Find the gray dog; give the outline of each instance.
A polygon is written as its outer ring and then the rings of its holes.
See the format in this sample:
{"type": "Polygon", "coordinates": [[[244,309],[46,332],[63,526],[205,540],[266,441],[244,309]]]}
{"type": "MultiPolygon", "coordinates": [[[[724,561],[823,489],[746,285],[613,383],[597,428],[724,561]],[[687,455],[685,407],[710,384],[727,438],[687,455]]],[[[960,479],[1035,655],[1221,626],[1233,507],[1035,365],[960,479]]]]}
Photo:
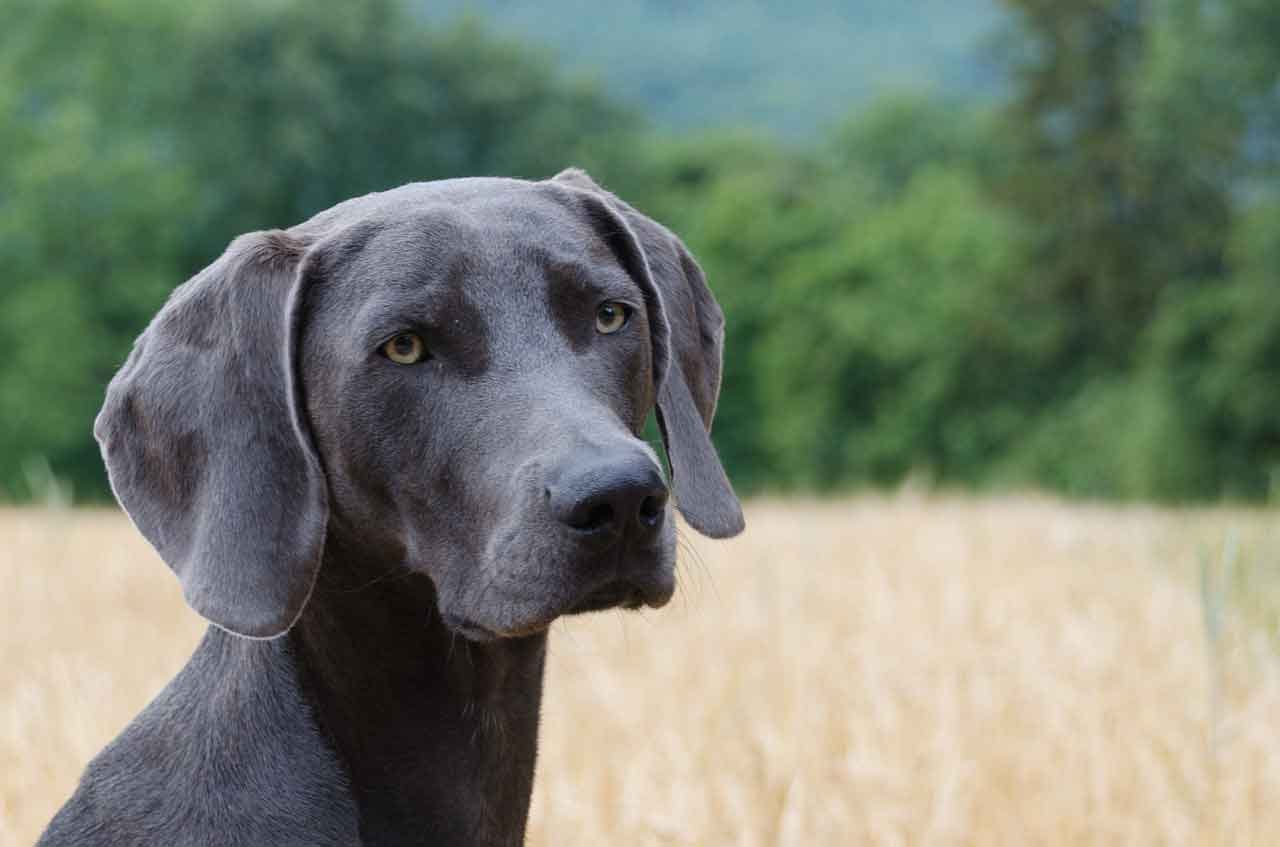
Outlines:
{"type": "Polygon", "coordinates": [[[76,793],[50,824],[41,845],[512,845],[522,843],[533,777],[547,628],[561,614],[616,607],[663,606],[674,591],[674,525],[660,463],[639,435],[656,406],[678,508],[690,526],[710,537],[730,537],[743,529],[741,510],[708,438],[720,382],[723,318],[697,264],[675,236],[598,186],[579,170],[542,182],[485,178],[416,184],[347,201],[290,230],[248,234],[172,295],[112,382],[96,428],[115,493],[135,524],[179,577],[187,602],[213,625],[183,671],[89,766],[76,793]]]}

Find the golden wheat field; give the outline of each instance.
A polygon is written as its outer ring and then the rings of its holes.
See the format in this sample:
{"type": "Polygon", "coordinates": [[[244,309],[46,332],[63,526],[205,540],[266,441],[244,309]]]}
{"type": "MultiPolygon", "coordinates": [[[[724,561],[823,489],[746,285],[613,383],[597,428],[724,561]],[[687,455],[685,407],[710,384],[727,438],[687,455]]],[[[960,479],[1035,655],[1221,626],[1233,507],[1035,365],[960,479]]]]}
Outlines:
{"type": "MultiPolygon", "coordinates": [[[[748,534],[728,543],[686,539],[680,592],[668,609],[640,614],[610,613],[555,625],[529,843],[536,845],[1280,844],[1280,637],[1268,630],[1265,593],[1280,583],[1280,521],[1274,513],[1223,509],[1186,511],[1070,505],[1037,497],[965,499],[907,494],[833,502],[758,502],[748,505],[748,534]]],[[[0,847],[31,844],[90,758],[182,664],[202,630],[162,564],[116,512],[30,509],[0,512],[0,847]]]]}

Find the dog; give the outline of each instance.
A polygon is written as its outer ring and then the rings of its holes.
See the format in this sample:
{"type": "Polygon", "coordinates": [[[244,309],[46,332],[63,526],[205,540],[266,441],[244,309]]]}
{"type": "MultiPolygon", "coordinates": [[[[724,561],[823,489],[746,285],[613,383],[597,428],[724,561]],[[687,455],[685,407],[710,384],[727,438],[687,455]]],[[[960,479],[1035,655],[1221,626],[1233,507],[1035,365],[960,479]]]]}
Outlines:
{"type": "Polygon", "coordinates": [[[709,437],[720,385],[724,321],[698,264],[676,236],[603,189],[581,170],[571,169],[543,182],[478,177],[412,184],[346,201],[293,228],[242,235],[216,261],[173,292],[112,381],[95,425],[114,493],[134,524],[178,577],[187,603],[212,624],[187,665],[130,725],[90,763],[74,795],[52,820],[39,845],[325,846],[522,844],[533,780],[547,629],[561,615],[613,608],[662,607],[675,589],[675,506],[690,527],[711,538],[731,537],[744,529],[742,511],[709,437]],[[657,418],[670,471],[641,436],[651,413],[657,418]]]}

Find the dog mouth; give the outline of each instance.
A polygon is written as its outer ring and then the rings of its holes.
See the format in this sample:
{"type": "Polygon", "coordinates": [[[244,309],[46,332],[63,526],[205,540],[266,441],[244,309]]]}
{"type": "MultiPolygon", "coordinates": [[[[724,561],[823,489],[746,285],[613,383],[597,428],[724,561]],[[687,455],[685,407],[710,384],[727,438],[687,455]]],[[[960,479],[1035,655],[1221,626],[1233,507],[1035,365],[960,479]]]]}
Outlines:
{"type": "Polygon", "coordinates": [[[449,630],[471,642],[482,643],[491,643],[499,640],[524,638],[546,632],[556,617],[542,618],[528,622],[498,627],[489,625],[469,617],[443,613],[442,620],[449,630]]]}
{"type": "Polygon", "coordinates": [[[443,621],[450,630],[471,641],[485,643],[503,639],[520,638],[545,632],[558,617],[616,609],[637,610],[644,607],[656,609],[666,605],[674,594],[675,582],[674,572],[660,572],[639,576],[625,576],[612,579],[591,589],[568,605],[560,607],[549,613],[545,610],[530,615],[528,619],[500,623],[484,622],[470,615],[442,614],[443,621]]]}
{"type": "Polygon", "coordinates": [[[674,589],[673,581],[660,579],[648,579],[642,582],[632,579],[620,578],[608,582],[601,586],[590,591],[569,608],[566,614],[578,614],[616,608],[636,610],[646,606],[655,609],[660,608],[668,602],[674,589]]]}
{"type": "Polygon", "coordinates": [[[445,614],[441,616],[447,628],[453,632],[472,642],[485,643],[492,642],[504,636],[475,621],[468,618],[445,614]]]}

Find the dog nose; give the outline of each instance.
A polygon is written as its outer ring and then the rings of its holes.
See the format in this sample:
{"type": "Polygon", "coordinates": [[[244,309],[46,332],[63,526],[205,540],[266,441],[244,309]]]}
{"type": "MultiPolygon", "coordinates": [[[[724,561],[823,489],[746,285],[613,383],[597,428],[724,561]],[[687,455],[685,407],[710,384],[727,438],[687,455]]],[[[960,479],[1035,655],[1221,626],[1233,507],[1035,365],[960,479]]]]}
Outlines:
{"type": "Polygon", "coordinates": [[[653,531],[662,524],[668,495],[668,489],[653,461],[646,455],[638,453],[622,459],[607,459],[597,456],[587,459],[570,460],[546,490],[552,514],[562,523],[577,531],[585,533],[620,533],[633,525],[643,531],[653,531]]]}

